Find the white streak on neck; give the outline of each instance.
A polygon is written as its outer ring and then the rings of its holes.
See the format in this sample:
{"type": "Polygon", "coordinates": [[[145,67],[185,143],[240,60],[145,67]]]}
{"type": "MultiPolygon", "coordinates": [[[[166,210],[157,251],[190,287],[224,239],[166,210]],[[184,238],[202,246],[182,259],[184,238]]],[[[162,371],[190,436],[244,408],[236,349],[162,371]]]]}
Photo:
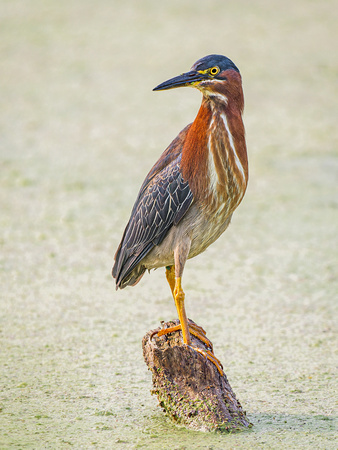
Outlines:
{"type": "Polygon", "coordinates": [[[227,119],[225,114],[223,113],[222,112],[221,117],[224,123],[225,128],[228,134],[229,140],[230,145],[233,152],[236,164],[238,168],[242,175],[244,182],[246,179],[243,167],[238,157],[234,143],[232,135],[230,131],[227,119]]]}
{"type": "Polygon", "coordinates": [[[208,96],[212,98],[216,98],[222,102],[226,105],[228,104],[228,98],[224,95],[220,93],[216,92],[208,92],[208,96]]]}
{"type": "Polygon", "coordinates": [[[211,150],[211,142],[212,134],[210,133],[208,141],[208,162],[209,176],[211,191],[216,194],[217,183],[218,185],[219,181],[218,175],[216,171],[213,153],[211,150]]]}

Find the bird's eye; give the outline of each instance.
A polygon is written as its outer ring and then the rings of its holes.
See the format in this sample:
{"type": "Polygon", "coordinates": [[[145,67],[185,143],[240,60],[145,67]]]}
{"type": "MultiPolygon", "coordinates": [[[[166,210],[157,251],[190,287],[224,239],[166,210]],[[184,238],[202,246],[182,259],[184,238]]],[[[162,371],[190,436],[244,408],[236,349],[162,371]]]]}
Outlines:
{"type": "Polygon", "coordinates": [[[212,67],[210,70],[210,73],[213,77],[214,76],[218,74],[220,70],[219,67],[215,66],[216,67],[212,67]]]}

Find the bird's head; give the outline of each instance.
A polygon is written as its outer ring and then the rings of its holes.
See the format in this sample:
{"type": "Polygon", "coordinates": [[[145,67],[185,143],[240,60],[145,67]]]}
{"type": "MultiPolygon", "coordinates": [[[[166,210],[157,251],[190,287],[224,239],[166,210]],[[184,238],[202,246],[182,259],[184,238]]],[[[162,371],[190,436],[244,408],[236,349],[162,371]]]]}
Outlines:
{"type": "Polygon", "coordinates": [[[223,96],[227,97],[227,93],[233,91],[234,88],[241,90],[241,78],[239,70],[235,64],[228,58],[222,55],[217,55],[213,54],[204,57],[200,59],[192,66],[191,70],[168,80],[162,83],[153,89],[155,91],[171,89],[184,86],[189,86],[197,88],[207,97],[217,97],[221,98],[223,96]]]}

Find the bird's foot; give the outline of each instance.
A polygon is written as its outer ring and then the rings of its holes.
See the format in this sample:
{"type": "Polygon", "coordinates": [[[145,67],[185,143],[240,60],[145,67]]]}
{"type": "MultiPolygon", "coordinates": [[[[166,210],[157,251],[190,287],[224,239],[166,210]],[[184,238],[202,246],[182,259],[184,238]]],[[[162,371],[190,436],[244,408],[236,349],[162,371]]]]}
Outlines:
{"type": "MultiPolygon", "coordinates": [[[[211,354],[213,353],[213,345],[211,341],[206,337],[206,333],[204,329],[193,322],[193,321],[189,320],[188,323],[189,331],[192,335],[196,337],[207,346],[211,354]]],[[[162,336],[177,331],[181,331],[182,329],[181,324],[178,324],[178,325],[163,329],[157,332],[157,336],[162,336]]]]}
{"type": "Polygon", "coordinates": [[[196,324],[192,321],[188,319],[189,330],[191,334],[198,338],[201,342],[203,342],[210,350],[212,354],[213,352],[213,345],[211,341],[206,337],[206,333],[204,329],[196,324]]]}
{"type": "MultiPolygon", "coordinates": [[[[200,341],[206,345],[207,349],[208,350],[204,350],[198,347],[194,346],[189,343],[188,346],[205,357],[215,365],[217,369],[221,376],[224,375],[222,363],[217,359],[213,353],[213,346],[211,341],[206,337],[206,333],[204,329],[193,322],[192,320],[188,319],[188,323],[189,331],[193,336],[197,337],[200,341]]],[[[158,331],[152,332],[151,339],[156,333],[159,337],[167,334],[182,330],[181,324],[162,329],[158,331]]]]}
{"type": "Polygon", "coordinates": [[[206,331],[203,329],[204,328],[198,325],[190,319],[188,319],[188,323],[190,327],[195,329],[197,331],[205,336],[206,336],[206,331]]]}
{"type": "Polygon", "coordinates": [[[197,347],[192,346],[190,345],[191,348],[205,357],[215,365],[221,376],[224,376],[223,367],[220,361],[216,358],[214,354],[208,350],[203,350],[197,347]]]}

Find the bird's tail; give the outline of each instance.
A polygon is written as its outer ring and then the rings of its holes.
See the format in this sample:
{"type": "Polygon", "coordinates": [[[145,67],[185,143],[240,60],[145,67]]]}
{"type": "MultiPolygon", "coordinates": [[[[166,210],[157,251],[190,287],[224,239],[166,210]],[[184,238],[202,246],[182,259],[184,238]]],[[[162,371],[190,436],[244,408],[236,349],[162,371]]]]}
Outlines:
{"type": "Polygon", "coordinates": [[[128,286],[133,286],[137,284],[140,281],[144,274],[146,270],[146,268],[141,265],[137,265],[129,274],[123,278],[119,276],[115,276],[113,270],[113,275],[116,279],[116,290],[120,288],[121,289],[122,289],[128,286]]]}

